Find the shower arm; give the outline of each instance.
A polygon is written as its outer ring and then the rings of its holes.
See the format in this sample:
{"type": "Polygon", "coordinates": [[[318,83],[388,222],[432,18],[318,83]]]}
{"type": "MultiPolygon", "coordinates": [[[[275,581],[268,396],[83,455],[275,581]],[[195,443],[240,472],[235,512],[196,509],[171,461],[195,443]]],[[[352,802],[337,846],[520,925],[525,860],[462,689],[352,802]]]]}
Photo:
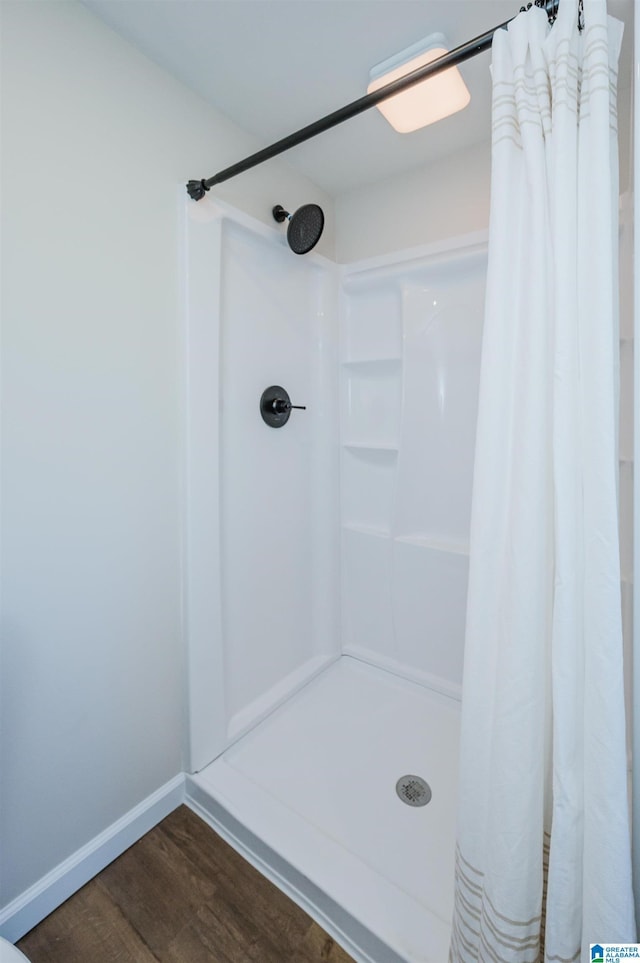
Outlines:
{"type": "MultiPolygon", "coordinates": [[[[450,51],[442,56],[369,94],[363,96],[341,108],[310,124],[206,179],[188,181],[187,192],[193,200],[200,200],[210,188],[270,159],[365,111],[394,95],[450,67],[461,63],[490,48],[495,31],[505,28],[516,17],[512,18],[450,51]]],[[[535,0],[535,4],[530,3],[520,8],[520,13],[534,5],[546,10],[551,22],[555,18],[559,0],[535,0]]]]}

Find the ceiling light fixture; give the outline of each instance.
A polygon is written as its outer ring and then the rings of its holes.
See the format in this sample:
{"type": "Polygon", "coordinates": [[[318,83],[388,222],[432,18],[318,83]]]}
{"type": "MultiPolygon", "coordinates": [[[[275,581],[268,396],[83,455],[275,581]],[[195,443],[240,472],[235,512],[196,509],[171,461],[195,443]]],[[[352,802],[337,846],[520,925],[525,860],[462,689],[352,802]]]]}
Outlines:
{"type": "MultiPolygon", "coordinates": [[[[453,66],[379,103],[377,107],[394,129],[402,133],[411,132],[435,122],[464,108],[470,102],[470,94],[457,67],[453,66]]],[[[435,60],[450,50],[443,34],[433,34],[409,47],[372,68],[367,93],[371,93],[391,82],[435,60]]]]}

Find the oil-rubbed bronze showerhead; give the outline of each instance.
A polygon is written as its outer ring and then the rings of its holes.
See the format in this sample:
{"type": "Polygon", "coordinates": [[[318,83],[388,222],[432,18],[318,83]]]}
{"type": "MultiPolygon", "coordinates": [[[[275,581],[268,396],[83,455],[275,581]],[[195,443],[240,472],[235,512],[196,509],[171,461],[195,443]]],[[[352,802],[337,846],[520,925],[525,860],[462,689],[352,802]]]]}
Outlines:
{"type": "Polygon", "coordinates": [[[275,220],[280,223],[288,218],[287,240],[292,251],[297,254],[306,254],[316,245],[322,233],[324,225],[324,215],[322,209],[317,204],[307,204],[300,207],[293,215],[286,211],[281,205],[277,205],[273,208],[272,213],[275,220]]]}

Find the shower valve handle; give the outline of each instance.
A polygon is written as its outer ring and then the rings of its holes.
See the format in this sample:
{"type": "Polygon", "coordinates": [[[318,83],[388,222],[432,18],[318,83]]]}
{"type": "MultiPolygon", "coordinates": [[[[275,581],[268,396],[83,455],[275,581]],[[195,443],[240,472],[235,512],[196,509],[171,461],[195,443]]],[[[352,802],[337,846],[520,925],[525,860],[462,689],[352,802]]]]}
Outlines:
{"type": "Polygon", "coordinates": [[[272,403],[272,409],[277,414],[282,414],[293,409],[306,410],[306,406],[294,405],[288,400],[281,398],[275,398],[272,403]]]}
{"type": "Polygon", "coordinates": [[[277,385],[273,385],[263,391],[260,401],[260,413],[264,422],[269,426],[273,428],[279,428],[284,426],[288,422],[292,409],[306,410],[306,406],[292,404],[288,393],[282,386],[277,385]]]}

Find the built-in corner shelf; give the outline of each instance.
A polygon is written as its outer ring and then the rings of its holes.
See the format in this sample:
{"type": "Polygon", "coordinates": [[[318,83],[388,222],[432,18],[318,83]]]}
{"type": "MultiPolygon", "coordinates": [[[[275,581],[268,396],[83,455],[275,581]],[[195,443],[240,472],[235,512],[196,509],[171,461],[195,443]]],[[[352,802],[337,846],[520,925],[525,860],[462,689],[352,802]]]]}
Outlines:
{"type": "Polygon", "coordinates": [[[398,451],[398,445],[387,443],[355,441],[345,441],[341,446],[345,448],[363,452],[386,452],[392,455],[396,455],[398,451]]]}
{"type": "Polygon", "coordinates": [[[343,650],[458,697],[462,670],[469,560],[468,532],[486,271],[486,236],[446,243],[392,263],[377,261],[346,277],[341,303],[340,410],[342,632],[343,650]]]}
{"type": "Polygon", "coordinates": [[[399,356],[387,356],[381,357],[374,357],[346,360],[341,363],[344,368],[357,370],[362,369],[363,372],[373,372],[377,368],[398,368],[402,363],[402,358],[399,356]]]}
{"type": "Polygon", "coordinates": [[[358,535],[359,535],[381,539],[388,539],[392,536],[389,530],[361,524],[347,522],[342,525],[343,531],[358,535]]]}
{"type": "Polygon", "coordinates": [[[456,555],[469,556],[469,545],[468,541],[440,536],[427,534],[394,535],[394,540],[401,543],[456,555]]]}
{"type": "Polygon", "coordinates": [[[397,535],[393,533],[390,527],[370,525],[353,522],[345,522],[342,526],[343,530],[355,534],[387,539],[392,543],[400,544],[468,558],[469,554],[469,545],[467,541],[451,538],[421,534],[397,535]]]}

